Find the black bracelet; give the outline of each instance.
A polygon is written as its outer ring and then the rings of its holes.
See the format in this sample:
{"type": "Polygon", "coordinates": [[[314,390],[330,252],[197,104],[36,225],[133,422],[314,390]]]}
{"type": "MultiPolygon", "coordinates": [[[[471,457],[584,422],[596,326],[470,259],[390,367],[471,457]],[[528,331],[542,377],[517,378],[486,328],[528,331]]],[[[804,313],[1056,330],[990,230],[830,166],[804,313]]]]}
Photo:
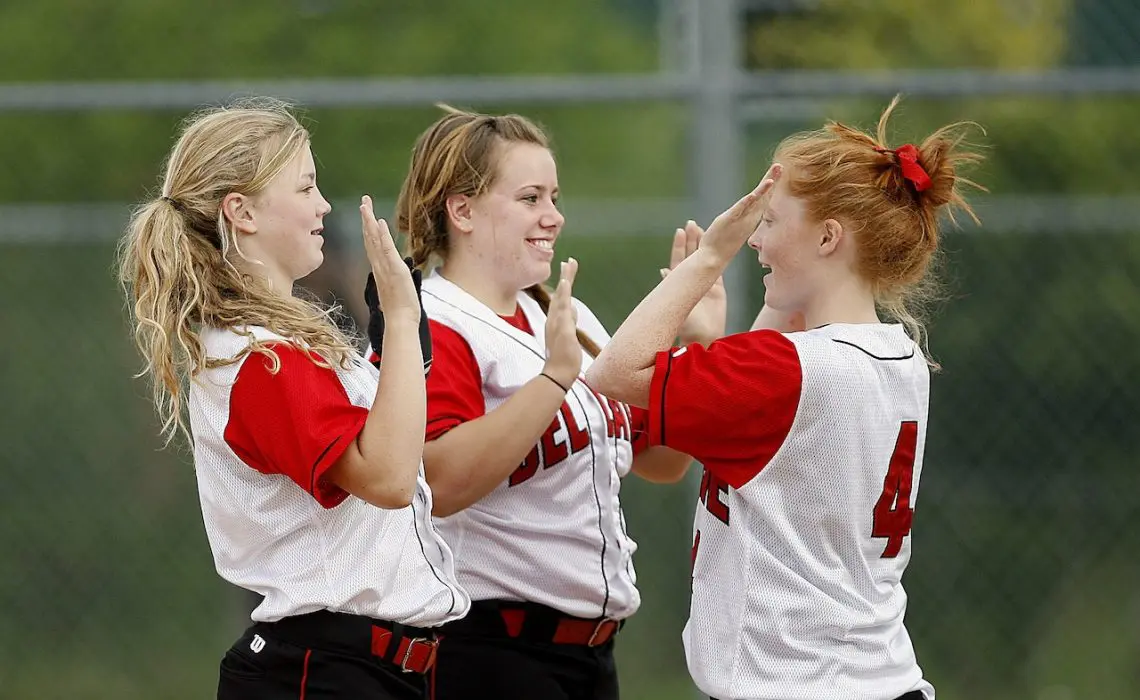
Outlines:
{"type": "Polygon", "coordinates": [[[548,379],[565,392],[563,393],[569,393],[569,388],[564,386],[550,375],[542,371],[539,375],[548,379]]]}

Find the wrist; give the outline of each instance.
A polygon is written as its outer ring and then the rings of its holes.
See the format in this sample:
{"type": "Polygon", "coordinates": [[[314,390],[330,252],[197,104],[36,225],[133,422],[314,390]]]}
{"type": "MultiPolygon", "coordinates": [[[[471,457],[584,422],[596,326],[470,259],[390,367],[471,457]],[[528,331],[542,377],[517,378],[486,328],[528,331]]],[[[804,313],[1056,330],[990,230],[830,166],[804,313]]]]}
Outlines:
{"type": "Polygon", "coordinates": [[[565,383],[545,372],[539,374],[538,379],[558,388],[564,395],[569,393],[570,387],[570,383],[565,383]]]}
{"type": "Polygon", "coordinates": [[[403,330],[410,329],[417,332],[420,324],[421,317],[419,309],[415,309],[401,310],[397,310],[384,314],[384,328],[386,332],[394,326],[399,327],[403,330]]]}
{"type": "Polygon", "coordinates": [[[701,247],[696,250],[685,262],[692,260],[694,266],[699,268],[702,272],[712,274],[718,278],[727,267],[735,255],[735,251],[731,253],[724,253],[712,247],[701,247]]]}
{"type": "Polygon", "coordinates": [[[539,376],[545,375],[548,379],[567,391],[578,377],[578,372],[547,365],[543,369],[539,376]]]}

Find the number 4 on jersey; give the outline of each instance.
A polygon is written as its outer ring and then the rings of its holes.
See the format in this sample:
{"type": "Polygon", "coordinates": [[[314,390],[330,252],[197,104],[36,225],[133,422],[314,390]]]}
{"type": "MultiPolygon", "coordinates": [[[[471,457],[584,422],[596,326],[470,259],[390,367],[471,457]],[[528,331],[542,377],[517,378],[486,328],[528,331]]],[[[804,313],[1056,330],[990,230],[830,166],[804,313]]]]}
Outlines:
{"type": "Polygon", "coordinates": [[[883,490],[876,503],[873,512],[872,537],[886,537],[888,542],[880,558],[895,558],[900,552],[904,537],[910,535],[914,511],[910,504],[919,424],[915,421],[904,421],[901,426],[884,482],[883,490]]]}

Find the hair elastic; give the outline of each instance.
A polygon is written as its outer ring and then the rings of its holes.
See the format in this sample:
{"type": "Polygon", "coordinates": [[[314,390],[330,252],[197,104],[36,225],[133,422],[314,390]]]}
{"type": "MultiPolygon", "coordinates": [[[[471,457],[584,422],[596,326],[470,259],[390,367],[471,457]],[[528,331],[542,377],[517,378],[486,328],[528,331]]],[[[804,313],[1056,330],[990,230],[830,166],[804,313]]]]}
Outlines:
{"type": "Polygon", "coordinates": [[[894,153],[904,178],[911,182],[917,192],[921,192],[931,187],[932,181],[929,175],[918,161],[919,153],[917,147],[912,144],[905,144],[893,150],[881,148],[874,149],[880,153],[894,153]]]}
{"type": "Polygon", "coordinates": [[[171,197],[163,195],[161,198],[164,201],[168,203],[177,211],[183,214],[187,214],[187,210],[182,203],[175,199],[171,197]]]}

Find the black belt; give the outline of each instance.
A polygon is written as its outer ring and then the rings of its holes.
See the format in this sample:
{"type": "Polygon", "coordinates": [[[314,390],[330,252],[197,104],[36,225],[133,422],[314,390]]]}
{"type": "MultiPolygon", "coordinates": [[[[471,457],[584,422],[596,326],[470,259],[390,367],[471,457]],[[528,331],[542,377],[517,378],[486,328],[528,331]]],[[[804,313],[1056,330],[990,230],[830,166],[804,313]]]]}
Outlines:
{"type": "Polygon", "coordinates": [[[360,656],[372,655],[393,664],[404,672],[424,674],[434,666],[438,644],[434,630],[414,627],[357,615],[324,610],[302,615],[290,616],[275,622],[258,622],[253,627],[264,632],[265,636],[278,639],[300,647],[313,647],[360,656]]]}
{"type": "MultiPolygon", "coordinates": [[[[895,699],[896,700],[925,700],[925,696],[919,691],[911,691],[895,699]]],[[[717,699],[710,696],[710,700],[717,700],[717,699]]]]}

